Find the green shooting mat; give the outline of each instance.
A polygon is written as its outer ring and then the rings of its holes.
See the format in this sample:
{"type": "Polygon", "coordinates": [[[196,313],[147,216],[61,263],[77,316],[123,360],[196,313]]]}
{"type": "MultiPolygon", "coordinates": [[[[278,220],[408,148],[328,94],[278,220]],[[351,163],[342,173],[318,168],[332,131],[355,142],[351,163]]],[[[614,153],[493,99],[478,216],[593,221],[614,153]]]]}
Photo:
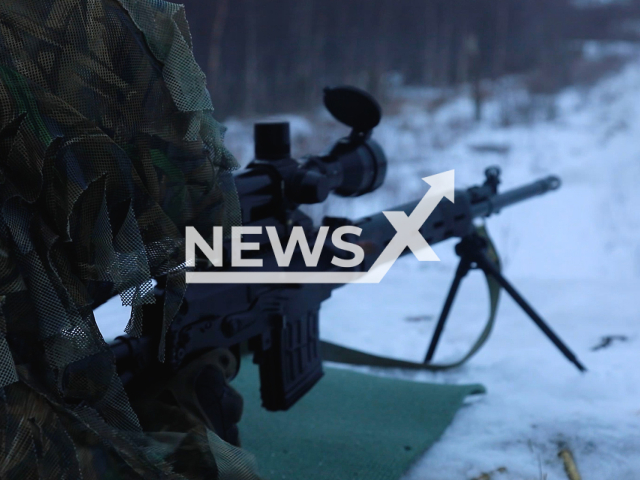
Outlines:
{"type": "Polygon", "coordinates": [[[240,426],[242,447],[256,456],[259,472],[266,480],[297,479],[313,480],[318,479],[345,480],[349,479],[398,480],[409,466],[439,438],[451,421],[467,395],[485,392],[481,385],[449,385],[414,382],[371,375],[325,366],[325,375],[313,389],[287,412],[268,412],[261,407],[258,368],[247,358],[243,358],[239,376],[231,383],[245,398],[244,412],[240,426]]]}

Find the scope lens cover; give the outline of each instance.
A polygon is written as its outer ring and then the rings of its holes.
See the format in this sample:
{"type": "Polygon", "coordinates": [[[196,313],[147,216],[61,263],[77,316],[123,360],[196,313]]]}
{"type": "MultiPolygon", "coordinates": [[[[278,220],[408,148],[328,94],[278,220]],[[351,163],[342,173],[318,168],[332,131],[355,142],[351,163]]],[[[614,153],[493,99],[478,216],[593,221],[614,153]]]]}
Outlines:
{"type": "Polygon", "coordinates": [[[358,132],[368,132],[377,126],[381,120],[382,110],[379,104],[372,95],[362,90],[352,86],[342,86],[333,88],[328,87],[324,89],[324,105],[334,118],[358,132]]]}

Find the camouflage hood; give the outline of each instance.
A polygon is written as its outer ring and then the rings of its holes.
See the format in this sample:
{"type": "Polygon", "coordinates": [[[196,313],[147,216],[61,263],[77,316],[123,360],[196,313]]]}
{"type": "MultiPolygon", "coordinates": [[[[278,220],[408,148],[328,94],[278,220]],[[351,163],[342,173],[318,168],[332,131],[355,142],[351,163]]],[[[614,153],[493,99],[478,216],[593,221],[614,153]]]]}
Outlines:
{"type": "Polygon", "coordinates": [[[230,172],[237,164],[222,145],[222,129],[213,118],[204,76],[192,58],[190,37],[182,6],[155,0],[4,0],[0,5],[0,428],[0,478],[177,478],[166,459],[170,448],[142,433],[114,369],[111,354],[94,321],[92,306],[118,292],[133,311],[127,332],[141,333],[143,304],[153,302],[151,278],[166,274],[167,290],[164,319],[146,319],[168,324],[180,305],[184,288],[184,225],[210,231],[212,225],[236,224],[239,208],[230,172]]]}

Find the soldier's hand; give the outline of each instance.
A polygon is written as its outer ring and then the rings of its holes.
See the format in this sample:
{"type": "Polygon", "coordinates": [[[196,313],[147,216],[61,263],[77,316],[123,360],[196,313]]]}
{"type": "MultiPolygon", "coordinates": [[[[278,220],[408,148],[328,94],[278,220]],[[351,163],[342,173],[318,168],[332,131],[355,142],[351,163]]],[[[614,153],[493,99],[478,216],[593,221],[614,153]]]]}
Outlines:
{"type": "Polygon", "coordinates": [[[186,432],[198,425],[203,425],[213,431],[221,438],[232,445],[240,446],[237,424],[240,420],[243,407],[243,400],[239,393],[228,384],[229,380],[235,376],[239,367],[236,357],[227,349],[220,348],[208,352],[190,362],[165,381],[151,389],[137,393],[131,399],[131,403],[139,418],[143,429],[147,431],[179,431],[186,432]]]}

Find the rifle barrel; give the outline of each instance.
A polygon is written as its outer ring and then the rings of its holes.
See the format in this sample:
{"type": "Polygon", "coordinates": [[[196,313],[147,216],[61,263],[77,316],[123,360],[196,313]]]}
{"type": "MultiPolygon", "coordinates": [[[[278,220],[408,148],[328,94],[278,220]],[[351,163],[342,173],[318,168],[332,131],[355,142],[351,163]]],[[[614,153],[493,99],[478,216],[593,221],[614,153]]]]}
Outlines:
{"type": "MultiPolygon", "coordinates": [[[[484,186],[455,191],[455,204],[443,199],[419,230],[429,244],[434,245],[453,236],[461,238],[473,231],[473,218],[486,217],[499,212],[503,208],[559,188],[562,183],[557,176],[550,176],[502,193],[492,194],[484,186]]],[[[354,224],[363,229],[360,237],[361,241],[368,241],[383,247],[394,237],[396,231],[383,213],[379,213],[357,220],[354,224]]],[[[410,216],[420,200],[416,200],[391,209],[395,211],[403,211],[410,216]]],[[[372,258],[378,255],[378,250],[367,256],[372,258]]]]}
{"type": "Polygon", "coordinates": [[[533,197],[544,194],[550,191],[557,190],[561,185],[561,181],[559,177],[555,176],[549,176],[521,187],[516,188],[496,195],[486,200],[471,206],[471,213],[474,218],[490,216],[491,214],[499,212],[503,208],[533,197]]]}

